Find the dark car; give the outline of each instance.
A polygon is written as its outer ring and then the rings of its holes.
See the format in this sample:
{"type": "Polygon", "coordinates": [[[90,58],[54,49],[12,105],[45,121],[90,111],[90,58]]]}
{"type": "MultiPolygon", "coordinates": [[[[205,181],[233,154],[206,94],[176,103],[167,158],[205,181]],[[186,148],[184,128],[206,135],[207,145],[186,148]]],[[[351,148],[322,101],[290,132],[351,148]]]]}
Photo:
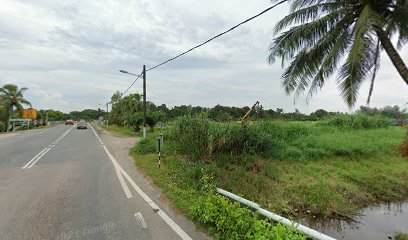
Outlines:
{"type": "Polygon", "coordinates": [[[74,121],[72,120],[66,120],[65,123],[65,125],[74,125],[74,121]]]}
{"type": "Polygon", "coordinates": [[[77,124],[77,129],[87,129],[88,124],[84,121],[86,120],[80,120],[77,124]]]}

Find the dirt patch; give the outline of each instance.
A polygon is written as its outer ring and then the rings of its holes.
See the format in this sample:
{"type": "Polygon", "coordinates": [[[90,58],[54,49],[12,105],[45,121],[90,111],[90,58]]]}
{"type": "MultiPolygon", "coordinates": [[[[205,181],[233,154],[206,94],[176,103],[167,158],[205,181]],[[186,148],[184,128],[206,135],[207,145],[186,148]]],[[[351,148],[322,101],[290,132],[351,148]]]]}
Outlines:
{"type": "Polygon", "coordinates": [[[408,158],[408,143],[406,140],[400,147],[400,151],[403,157],[408,158]]]}
{"type": "Polygon", "coordinates": [[[15,136],[20,134],[18,133],[0,133],[0,138],[5,138],[15,136]]]}

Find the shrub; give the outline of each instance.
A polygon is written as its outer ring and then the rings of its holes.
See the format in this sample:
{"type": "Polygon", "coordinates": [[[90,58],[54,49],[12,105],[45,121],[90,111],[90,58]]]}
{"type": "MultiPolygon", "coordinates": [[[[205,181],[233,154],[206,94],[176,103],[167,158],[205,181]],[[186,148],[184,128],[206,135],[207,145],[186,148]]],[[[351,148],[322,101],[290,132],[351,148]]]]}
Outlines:
{"type": "Polygon", "coordinates": [[[357,114],[355,115],[342,115],[331,118],[323,122],[322,121],[322,125],[336,127],[340,128],[359,129],[368,129],[383,128],[388,126],[389,121],[387,118],[380,116],[370,116],[362,114],[357,114]]]}
{"type": "Polygon", "coordinates": [[[210,232],[220,239],[277,239],[281,240],[288,239],[295,240],[306,239],[306,236],[296,232],[294,229],[291,229],[280,224],[274,226],[270,221],[259,219],[254,212],[247,208],[241,208],[238,202],[231,203],[229,200],[222,196],[210,193],[205,200],[199,202],[197,205],[192,208],[191,212],[193,219],[205,225],[209,228],[210,232]]]}
{"type": "Polygon", "coordinates": [[[5,132],[6,130],[6,124],[5,123],[0,121],[0,132],[5,132]]]}
{"type": "Polygon", "coordinates": [[[175,142],[176,148],[181,153],[189,156],[191,160],[195,161],[199,161],[207,156],[208,142],[208,138],[209,120],[204,116],[202,115],[198,117],[185,116],[181,117],[176,120],[172,129],[169,134],[169,138],[175,142]]]}
{"type": "Polygon", "coordinates": [[[156,136],[152,134],[149,134],[147,138],[145,139],[140,140],[139,144],[136,145],[136,151],[143,154],[151,153],[155,153],[156,151],[156,136]]]}
{"type": "Polygon", "coordinates": [[[211,121],[204,117],[183,117],[178,119],[170,129],[169,138],[177,151],[189,160],[195,162],[211,160],[220,161],[221,165],[231,163],[249,166],[253,163],[250,156],[259,156],[265,158],[273,158],[283,160],[309,160],[336,156],[359,157],[366,157],[373,156],[379,152],[392,152],[400,142],[401,131],[395,128],[391,129],[384,128],[388,121],[381,117],[370,117],[363,115],[345,115],[340,117],[332,118],[320,123],[315,123],[270,121],[258,122],[252,125],[243,125],[236,123],[220,123],[211,121]]]}

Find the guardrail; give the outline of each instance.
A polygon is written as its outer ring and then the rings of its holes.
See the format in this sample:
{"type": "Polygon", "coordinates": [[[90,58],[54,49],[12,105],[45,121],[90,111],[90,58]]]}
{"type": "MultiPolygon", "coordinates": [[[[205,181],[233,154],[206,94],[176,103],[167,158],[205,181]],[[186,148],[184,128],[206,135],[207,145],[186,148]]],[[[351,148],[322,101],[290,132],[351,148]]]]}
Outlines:
{"type": "Polygon", "coordinates": [[[232,193],[219,188],[216,189],[218,193],[231,199],[241,203],[254,209],[260,214],[271,219],[275,221],[283,224],[287,226],[295,229],[300,232],[305,234],[306,235],[315,239],[322,240],[336,240],[336,239],[319,232],[313,229],[307,227],[278,215],[268,211],[260,207],[260,205],[256,203],[241,197],[232,193]]]}

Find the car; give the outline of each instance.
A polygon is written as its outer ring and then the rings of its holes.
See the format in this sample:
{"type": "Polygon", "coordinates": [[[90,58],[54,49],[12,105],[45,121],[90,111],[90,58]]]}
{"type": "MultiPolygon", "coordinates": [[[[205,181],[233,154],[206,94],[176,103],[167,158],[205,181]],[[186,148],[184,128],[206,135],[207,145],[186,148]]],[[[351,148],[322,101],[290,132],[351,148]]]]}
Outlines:
{"type": "Polygon", "coordinates": [[[66,120],[65,123],[65,125],[74,125],[74,121],[72,120],[66,120]]]}
{"type": "Polygon", "coordinates": [[[77,129],[87,129],[88,124],[84,121],[86,120],[80,120],[77,124],[77,129]]]}

